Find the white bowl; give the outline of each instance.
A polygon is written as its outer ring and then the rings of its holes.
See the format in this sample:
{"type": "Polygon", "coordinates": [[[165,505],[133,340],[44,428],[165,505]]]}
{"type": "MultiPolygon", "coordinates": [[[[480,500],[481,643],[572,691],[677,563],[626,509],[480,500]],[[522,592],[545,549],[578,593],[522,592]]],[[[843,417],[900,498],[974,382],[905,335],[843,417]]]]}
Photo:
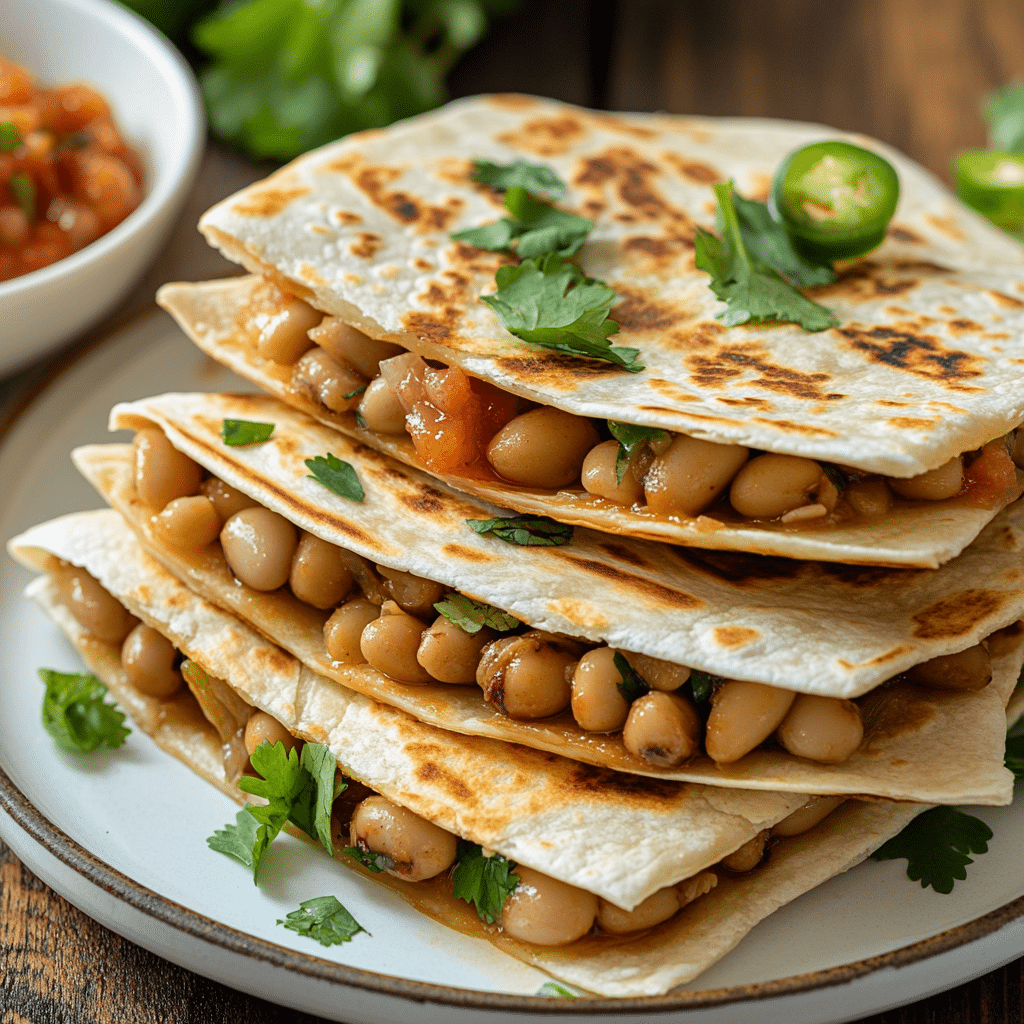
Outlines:
{"type": "Polygon", "coordinates": [[[99,90],[111,105],[121,132],[142,156],[146,176],[144,201],[123,222],[85,248],[51,265],[0,284],[0,375],[6,374],[82,333],[118,303],[142,275],[167,238],[197,173],[205,139],[205,119],[195,79],[182,57],[163,36],[126,9],[108,0],[0,0],[0,53],[30,69],[36,81],[48,87],[81,81],[99,90]]]}

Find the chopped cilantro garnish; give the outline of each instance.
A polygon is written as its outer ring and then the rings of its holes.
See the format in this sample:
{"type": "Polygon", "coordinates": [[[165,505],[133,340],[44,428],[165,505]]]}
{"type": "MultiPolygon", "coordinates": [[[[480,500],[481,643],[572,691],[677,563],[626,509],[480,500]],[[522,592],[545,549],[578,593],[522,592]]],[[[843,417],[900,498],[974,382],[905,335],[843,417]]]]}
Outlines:
{"type": "Polygon", "coordinates": [[[46,688],[42,705],[42,722],[45,729],[58,745],[66,750],[82,753],[92,752],[102,745],[115,749],[120,747],[131,731],[124,726],[125,714],[103,699],[109,689],[91,673],[64,673],[49,669],[39,669],[38,672],[46,688]]]}
{"type": "Polygon", "coordinates": [[[366,389],[366,384],[355,388],[349,392],[343,395],[343,399],[349,399],[354,397],[359,394],[363,393],[366,389]]]}
{"type": "Polygon", "coordinates": [[[276,424],[225,418],[223,421],[221,435],[224,443],[230,446],[244,446],[269,440],[273,433],[276,424]]]}
{"type": "Polygon", "coordinates": [[[1006,742],[1005,763],[1007,768],[1018,778],[1024,778],[1024,734],[1009,736],[1006,742]]]}
{"type": "Polygon", "coordinates": [[[521,623],[516,617],[502,610],[485,603],[474,600],[456,592],[449,592],[442,601],[433,604],[435,609],[467,633],[476,635],[485,625],[499,632],[507,632],[518,627],[521,623]]]}
{"type": "Polygon", "coordinates": [[[305,465],[311,471],[311,476],[330,490],[340,496],[359,502],[364,501],[364,491],[354,468],[347,462],[339,459],[329,452],[326,457],[318,456],[305,460],[305,465]]]}
{"type": "Polygon", "coordinates": [[[955,880],[966,880],[966,866],[974,862],[968,853],[982,854],[988,851],[988,842],[993,836],[991,829],[983,822],[952,807],[940,806],[926,811],[908,824],[901,833],[888,841],[871,855],[874,860],[884,860],[906,858],[908,862],[907,875],[912,880],[920,880],[922,888],[930,886],[937,892],[947,894],[953,890],[955,880]]]}
{"type": "Polygon", "coordinates": [[[716,683],[721,681],[721,677],[698,670],[692,670],[688,680],[695,703],[701,703],[710,699],[716,683]]]}
{"type": "Polygon", "coordinates": [[[563,199],[567,191],[564,181],[550,168],[544,165],[530,163],[522,159],[506,164],[499,164],[487,161],[475,161],[471,176],[474,181],[488,185],[498,191],[504,191],[518,187],[537,195],[543,195],[553,200],[563,199]]]}
{"type": "Polygon", "coordinates": [[[22,143],[22,136],[20,131],[13,121],[9,120],[0,123],[0,151],[5,152],[9,152],[13,150],[22,143]]]}
{"type": "Polygon", "coordinates": [[[485,857],[480,846],[462,839],[458,843],[458,863],[452,875],[453,896],[474,905],[478,915],[485,923],[492,924],[499,918],[504,900],[512,893],[519,881],[519,876],[511,874],[512,863],[500,854],[485,857]]]}
{"type": "Polygon", "coordinates": [[[550,997],[573,998],[577,998],[578,994],[555,982],[546,982],[537,990],[536,995],[550,997]]]}
{"type": "Polygon", "coordinates": [[[526,259],[518,266],[500,267],[496,274],[497,292],[480,298],[495,311],[505,328],[522,340],[556,350],[612,362],[632,372],[637,372],[645,368],[636,362],[639,350],[623,346],[616,348],[609,343],[608,337],[618,331],[618,324],[607,316],[617,293],[598,282],[587,277],[577,265],[556,254],[551,254],[538,260],[526,259]]]}
{"type": "Polygon", "coordinates": [[[827,477],[842,495],[848,484],[846,477],[837,467],[825,463],[822,468],[827,477]]]}
{"type": "Polygon", "coordinates": [[[366,421],[362,415],[357,411],[355,414],[355,419],[358,426],[363,429],[368,429],[368,425],[366,421]]]}
{"type": "Polygon", "coordinates": [[[698,227],[695,241],[697,267],[711,274],[710,287],[719,298],[727,303],[727,307],[717,318],[731,327],[752,321],[781,320],[796,323],[810,331],[820,331],[837,325],[838,321],[831,311],[807,298],[794,287],[776,270],[756,258],[748,249],[742,236],[734,201],[732,180],[714,187],[720,210],[722,238],[698,227]]]}
{"type": "Polygon", "coordinates": [[[622,682],[615,685],[627,704],[631,704],[636,700],[649,692],[649,686],[643,678],[630,664],[623,654],[616,652],[613,657],[613,662],[621,677],[622,682]]]}
{"type": "Polygon", "coordinates": [[[501,540],[521,546],[561,546],[571,541],[573,534],[573,527],[541,516],[521,515],[482,520],[466,520],[467,524],[478,534],[492,533],[501,540]]]}
{"type": "Polygon", "coordinates": [[[382,853],[377,853],[354,846],[345,849],[343,852],[375,874],[394,868],[395,862],[392,858],[382,853]]]}
{"type": "Polygon", "coordinates": [[[646,444],[653,442],[658,443],[668,440],[671,435],[665,430],[609,420],[608,427],[614,439],[620,443],[616,461],[617,482],[621,484],[633,453],[646,444]]]}
{"type": "Polygon", "coordinates": [[[9,186],[17,202],[29,220],[34,219],[36,202],[36,187],[32,178],[23,172],[16,172],[9,180],[9,186]]]}
{"type": "Polygon", "coordinates": [[[278,919],[277,923],[288,929],[316,940],[325,947],[350,941],[359,932],[367,932],[352,916],[336,897],[329,895],[311,899],[301,903],[298,909],[287,914],[284,920],[278,919]]]}

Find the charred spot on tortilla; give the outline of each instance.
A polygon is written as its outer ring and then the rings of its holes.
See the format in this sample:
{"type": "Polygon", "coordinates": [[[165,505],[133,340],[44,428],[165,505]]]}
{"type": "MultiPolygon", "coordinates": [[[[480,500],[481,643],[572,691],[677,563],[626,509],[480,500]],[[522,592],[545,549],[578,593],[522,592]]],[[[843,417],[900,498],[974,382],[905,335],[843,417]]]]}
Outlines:
{"type": "Polygon", "coordinates": [[[864,729],[864,737],[860,749],[862,753],[885,757],[886,746],[899,736],[919,732],[938,717],[938,711],[935,702],[943,698],[916,692],[910,687],[899,688],[881,687],[864,696],[859,703],[864,729]]]}
{"type": "Polygon", "coordinates": [[[943,599],[914,615],[912,620],[917,624],[913,636],[923,639],[935,639],[965,635],[979,623],[998,612],[1007,600],[1008,595],[984,589],[968,589],[950,598],[943,599]]]}
{"type": "Polygon", "coordinates": [[[526,122],[514,132],[503,133],[497,137],[497,141],[504,143],[516,149],[520,149],[546,157],[564,154],[588,134],[588,129],[581,118],[568,114],[549,117],[540,117],[526,122]]]}
{"type": "Polygon", "coordinates": [[[443,551],[448,555],[452,557],[471,562],[490,562],[499,560],[498,556],[482,551],[472,549],[457,543],[449,543],[444,546],[443,551]]]}
{"type": "Polygon", "coordinates": [[[672,607],[691,610],[704,607],[705,603],[695,596],[684,591],[674,590],[656,582],[624,571],[608,564],[561,551],[557,553],[585,571],[601,578],[624,586],[627,590],[641,593],[658,603],[672,607]]]}
{"type": "Polygon", "coordinates": [[[641,554],[638,550],[611,542],[599,544],[599,548],[614,558],[638,568],[649,568],[649,562],[641,554]]]}
{"type": "Polygon", "coordinates": [[[852,324],[846,327],[837,328],[836,333],[847,340],[850,347],[866,354],[873,360],[933,381],[948,382],[951,390],[981,390],[971,387],[966,387],[959,382],[980,376],[979,358],[966,352],[944,348],[938,338],[932,335],[883,326],[868,327],[852,324]]]}
{"type": "Polygon", "coordinates": [[[582,356],[571,356],[560,352],[541,355],[499,357],[495,360],[498,366],[510,374],[521,379],[544,377],[545,386],[569,392],[574,391],[576,380],[600,377],[617,377],[621,375],[621,369],[612,364],[582,356]]]}
{"type": "Polygon", "coordinates": [[[913,585],[928,574],[929,570],[907,569],[898,569],[837,563],[820,563],[819,569],[830,578],[836,579],[851,587],[858,589],[874,588],[879,589],[884,587],[887,591],[913,585]]]}
{"type": "Polygon", "coordinates": [[[688,159],[674,152],[666,151],[661,154],[661,159],[670,165],[681,176],[698,185],[711,185],[726,180],[727,176],[717,169],[703,162],[688,159]]]}
{"type": "Polygon", "coordinates": [[[418,764],[415,769],[416,777],[422,781],[437,784],[443,788],[451,795],[462,800],[467,800],[472,796],[472,792],[461,779],[443,769],[432,761],[426,760],[418,764]]]}
{"type": "Polygon", "coordinates": [[[616,290],[622,299],[614,305],[611,315],[623,332],[664,330],[669,328],[684,318],[685,312],[675,309],[667,303],[655,301],[642,293],[617,285],[616,290]]]}
{"type": "Polygon", "coordinates": [[[292,202],[311,193],[311,187],[305,186],[279,187],[275,186],[257,190],[249,194],[242,200],[233,205],[233,210],[241,216],[270,218],[278,215],[292,202]]]}
{"type": "Polygon", "coordinates": [[[751,628],[738,626],[725,626],[723,627],[715,627],[712,631],[712,637],[715,643],[724,648],[733,649],[748,645],[761,638],[761,634],[756,630],[751,628]]]}
{"type": "Polygon", "coordinates": [[[453,327],[458,323],[461,314],[457,308],[450,307],[444,310],[444,316],[418,312],[409,312],[402,317],[402,323],[405,329],[422,339],[438,342],[446,341],[451,335],[453,327]]]}
{"type": "MultiPolygon", "coordinates": [[[[898,645],[887,652],[876,656],[860,664],[863,665],[881,665],[893,660],[912,650],[912,648],[906,645],[898,645]]],[[[848,668],[854,668],[858,666],[842,658],[838,658],[837,663],[848,668]]]]}
{"type": "Polygon", "coordinates": [[[360,232],[357,236],[357,240],[349,246],[349,250],[356,258],[371,260],[385,243],[380,235],[370,232],[360,232]]]}
{"type": "Polygon", "coordinates": [[[1012,308],[1016,309],[1024,307],[1024,302],[1016,298],[999,291],[990,289],[986,293],[999,305],[1008,308],[1012,308]]]}
{"type": "Polygon", "coordinates": [[[710,576],[739,586],[767,584],[796,579],[808,571],[805,563],[781,557],[731,552],[719,552],[694,548],[676,548],[672,551],[681,562],[710,576]]]}
{"type": "Polygon", "coordinates": [[[886,231],[887,237],[904,244],[925,244],[926,240],[918,234],[908,227],[891,222],[886,231]]]}
{"type": "Polygon", "coordinates": [[[417,484],[416,493],[402,495],[400,499],[407,507],[418,513],[437,513],[445,511],[444,494],[436,488],[426,484],[417,484]]]}
{"type": "Polygon", "coordinates": [[[677,798],[681,787],[688,785],[659,779],[617,772],[612,770],[583,763],[575,763],[566,784],[566,788],[571,791],[587,793],[592,792],[614,793],[630,799],[654,803],[671,798],[677,798]]]}

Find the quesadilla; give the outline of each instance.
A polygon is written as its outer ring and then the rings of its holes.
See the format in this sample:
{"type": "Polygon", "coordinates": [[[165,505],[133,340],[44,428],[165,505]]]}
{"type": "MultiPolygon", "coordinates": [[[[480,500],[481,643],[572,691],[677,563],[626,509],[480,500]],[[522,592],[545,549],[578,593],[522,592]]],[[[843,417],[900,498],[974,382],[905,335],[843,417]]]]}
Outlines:
{"type": "MultiPolygon", "coordinates": [[[[544,886],[524,865],[533,862],[552,877],[565,879],[609,921],[559,949],[514,937],[506,899],[498,924],[486,925],[453,897],[448,872],[417,882],[384,873],[373,876],[443,923],[488,939],[505,951],[587,990],[613,996],[661,993],[692,978],[733,948],[757,922],[796,896],[860,861],[918,813],[920,806],[846,803],[803,832],[785,826],[804,798],[658,783],[637,787],[628,777],[582,769],[577,764],[496,743],[443,734],[315,675],[245,625],[197,597],[143,553],[115,512],[73,514],[32,529],[9,544],[21,562],[49,574],[31,583],[28,593],[45,608],[140,726],[172,754],[238,800],[243,799],[223,758],[223,717],[213,714],[208,692],[200,702],[209,722],[187,691],[155,698],[132,684],[120,639],[102,639],[75,617],[76,593],[65,584],[69,566],[80,566],[144,622],[218,679],[224,703],[231,697],[254,716],[268,713],[299,738],[328,745],[346,776],[380,792],[428,821],[512,857],[522,878],[544,886]],[[680,872],[687,877],[676,889],[682,910],[635,935],[615,928],[627,916],[604,910],[608,897],[635,908],[647,893],[665,892],[680,872]],[[747,866],[723,854],[748,835],[759,849],[747,866]]],[[[337,799],[331,830],[336,850],[345,842],[345,815],[353,812],[348,799],[337,799]]]]}
{"type": "Polygon", "coordinates": [[[860,563],[935,566],[958,553],[1022,486],[1014,430],[1024,415],[1017,379],[1024,311],[1024,256],[1013,242],[956,202],[919,166],[879,145],[899,171],[904,197],[882,248],[842,270],[838,282],[813,291],[838,317],[838,327],[813,333],[783,322],[728,327],[715,318],[723,309],[693,261],[694,232],[713,226],[715,182],[733,179],[740,194],[764,198],[773,173],[791,149],[838,133],[818,126],[777,122],[594,113],[524,96],[466,99],[380,132],[358,134],[314,152],[212,209],[200,223],[208,239],[261,280],[166,288],[160,299],[207,351],[278,395],[376,447],[500,505],[598,529],[698,546],[860,563]],[[597,222],[577,256],[581,268],[616,292],[614,341],[638,352],[642,372],[532,345],[511,335],[480,297],[493,295],[495,271],[512,259],[450,238],[500,217],[501,194],[473,179],[474,161],[539,160],[567,184],[566,212],[597,222]],[[795,474],[811,474],[778,509],[737,496],[756,480],[782,474],[781,455],[795,474]],[[608,423],[667,432],[633,452],[624,476],[608,423]],[[301,322],[296,338],[278,348],[273,335],[301,322]],[[690,493],[696,464],[715,470],[690,493]],[[536,448],[558,449],[552,469],[536,448]]]}
{"type": "MultiPolygon", "coordinates": [[[[1024,659],[1021,632],[1014,624],[1024,607],[1016,517],[1007,512],[963,558],[938,572],[864,574],[832,567],[687,561],[638,542],[615,544],[580,531],[570,544],[555,548],[518,547],[478,535],[465,522],[493,511],[450,494],[262,396],[176,395],[116,407],[111,425],[146,430],[157,424],[178,450],[196,459],[218,480],[356,558],[361,596],[337,596],[318,608],[296,598],[296,591],[241,580],[216,541],[219,518],[207,544],[161,534],[161,511],[137,494],[132,450],[123,445],[77,450],[75,463],[136,530],[151,554],[207,599],[238,614],[316,671],[444,729],[507,740],[601,766],[658,777],[756,789],[858,794],[934,802],[1008,802],[1013,780],[1002,764],[1003,710],[1024,659]],[[514,615],[507,639],[479,638],[467,676],[455,680],[435,670],[411,676],[366,653],[366,632],[412,608],[403,621],[421,646],[446,591],[514,615]],[[819,755],[785,737],[798,688],[830,710],[856,718],[855,741],[842,757],[819,755]],[[487,673],[514,641],[525,651],[544,650],[557,660],[544,682],[565,703],[532,711],[512,706],[510,674],[487,673]],[[654,690],[675,691],[668,703],[684,705],[704,739],[673,759],[660,743],[631,744],[631,721],[664,701],[654,690]],[[622,653],[613,684],[625,709],[618,723],[593,725],[568,697],[580,685],[581,665],[622,653]],[[786,703],[780,718],[735,757],[721,754],[721,737],[745,718],[723,695],[746,688],[786,703]],[[914,673],[968,648],[983,656],[994,682],[974,692],[944,692],[915,685],[914,673]],[[366,494],[361,502],[338,497],[308,475],[310,459],[327,452],[353,466],[366,494]],[[275,433],[266,443],[228,447],[219,435],[225,420],[271,421],[275,433]],[[331,623],[366,605],[354,653],[332,648],[331,623]],[[395,594],[396,579],[409,577],[437,588],[421,610],[395,594]],[[707,671],[723,677],[700,709],[693,682],[707,671]],[[647,680],[651,693],[624,693],[630,664],[647,680]],[[781,747],[761,744],[778,726],[781,747]],[[826,648],[817,637],[823,627],[832,638],[826,648]],[[818,627],[823,606],[834,615],[818,627]],[[844,698],[866,694],[859,707],[844,698]]],[[[431,633],[446,625],[439,615],[431,633]]]]}

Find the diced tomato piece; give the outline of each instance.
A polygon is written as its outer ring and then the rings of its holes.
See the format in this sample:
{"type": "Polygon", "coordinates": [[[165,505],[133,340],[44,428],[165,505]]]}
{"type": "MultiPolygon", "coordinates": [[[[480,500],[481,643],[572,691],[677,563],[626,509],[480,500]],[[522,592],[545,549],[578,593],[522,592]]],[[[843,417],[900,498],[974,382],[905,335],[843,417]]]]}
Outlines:
{"type": "Polygon", "coordinates": [[[963,496],[970,504],[985,508],[994,508],[1010,494],[1016,483],[1016,473],[1014,464],[1008,453],[1002,440],[988,443],[979,455],[964,471],[965,485],[963,496]]]}
{"type": "Polygon", "coordinates": [[[34,89],[31,74],[27,69],[7,60],[0,56],[0,104],[22,104],[32,100],[34,89]]]}

